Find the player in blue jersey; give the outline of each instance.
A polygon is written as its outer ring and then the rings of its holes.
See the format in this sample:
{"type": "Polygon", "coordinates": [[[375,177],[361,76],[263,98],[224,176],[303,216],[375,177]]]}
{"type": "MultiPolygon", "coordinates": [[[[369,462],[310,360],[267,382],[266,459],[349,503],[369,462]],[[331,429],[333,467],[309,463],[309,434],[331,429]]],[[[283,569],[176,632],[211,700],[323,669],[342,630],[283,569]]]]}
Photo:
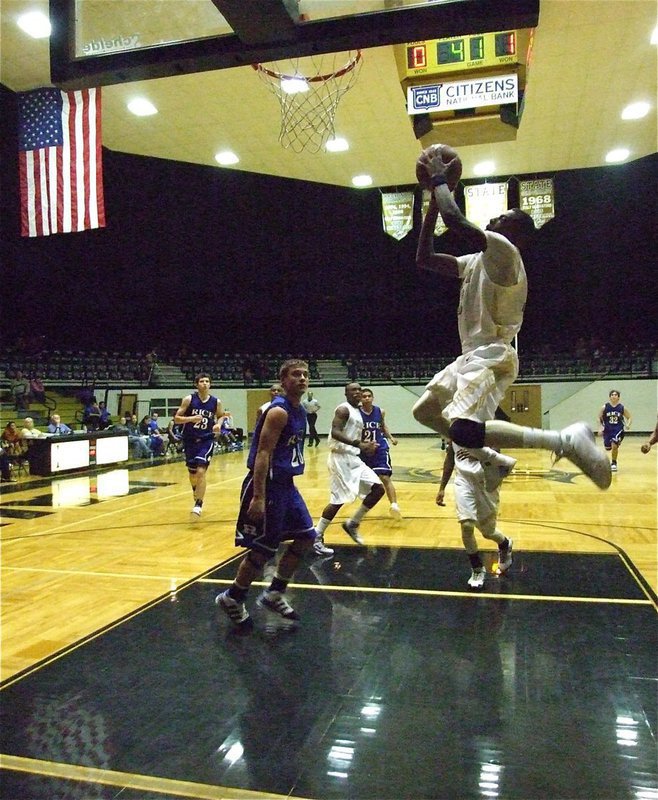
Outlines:
{"type": "Polygon", "coordinates": [[[392,472],[389,443],[397,446],[397,440],[390,432],[385,420],[385,413],[380,407],[373,404],[374,398],[372,390],[368,388],[362,388],[360,410],[363,421],[362,442],[368,442],[375,441],[378,445],[374,453],[360,452],[360,458],[381,478],[390,506],[390,514],[396,519],[401,519],[401,513],[397,501],[396,490],[391,478],[392,472]]]}
{"type": "Polygon", "coordinates": [[[252,582],[260,576],[267,562],[274,557],[281,542],[291,540],[279,559],[270,585],[257,599],[257,604],[287,620],[298,620],[299,616],[285,597],[286,588],[300,561],[313,545],[316,533],[305,502],[294,484],[294,476],[304,473],[304,445],[307,421],[301,399],[308,387],[309,373],[308,363],[298,359],[284,361],[280,369],[281,394],[273,398],[258,420],[247,461],[248,473],[242,485],[235,544],[249,551],[242,561],[233,584],[214,600],[235,626],[248,630],[253,624],[244,603],[252,582]]]}
{"type": "Polygon", "coordinates": [[[602,406],[599,415],[599,420],[605,449],[611,453],[611,472],[617,472],[618,451],[624,437],[625,429],[629,428],[632,420],[629,412],[620,401],[620,392],[614,389],[609,392],[609,401],[602,406]]]}
{"type": "Polygon", "coordinates": [[[174,423],[183,426],[183,441],[185,460],[194,497],[194,505],[192,509],[193,520],[200,517],[206,490],[207,478],[206,473],[212,457],[215,438],[220,429],[219,421],[223,414],[221,401],[210,393],[211,378],[207,373],[199,373],[194,380],[197,391],[184,397],[174,417],[174,423]]]}

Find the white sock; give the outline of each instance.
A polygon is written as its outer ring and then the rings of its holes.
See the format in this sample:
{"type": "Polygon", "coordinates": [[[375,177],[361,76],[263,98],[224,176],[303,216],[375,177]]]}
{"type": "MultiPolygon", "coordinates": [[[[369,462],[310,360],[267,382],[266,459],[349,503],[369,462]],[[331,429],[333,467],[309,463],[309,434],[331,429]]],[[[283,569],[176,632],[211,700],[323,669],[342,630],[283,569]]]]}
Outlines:
{"type": "Polygon", "coordinates": [[[560,447],[561,441],[559,432],[550,430],[545,430],[533,428],[528,428],[523,435],[523,446],[527,448],[535,448],[555,451],[560,447]]]}
{"type": "Polygon", "coordinates": [[[330,521],[323,517],[321,517],[316,526],[316,533],[318,537],[322,537],[326,529],[330,523],[330,521]]]}
{"type": "Polygon", "coordinates": [[[485,422],[485,434],[487,445],[503,449],[512,448],[536,448],[556,451],[560,446],[561,441],[559,432],[528,427],[496,420],[485,422]]]}
{"type": "Polygon", "coordinates": [[[350,520],[351,521],[358,525],[363,518],[369,510],[366,506],[362,504],[359,508],[355,511],[350,520]]]}

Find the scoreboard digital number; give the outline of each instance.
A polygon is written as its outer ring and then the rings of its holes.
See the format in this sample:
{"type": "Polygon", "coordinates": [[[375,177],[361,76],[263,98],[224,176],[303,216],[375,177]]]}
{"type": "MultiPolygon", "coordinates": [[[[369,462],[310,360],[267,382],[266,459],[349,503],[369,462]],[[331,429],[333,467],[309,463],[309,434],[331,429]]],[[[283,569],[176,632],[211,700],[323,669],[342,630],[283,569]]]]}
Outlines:
{"type": "Polygon", "coordinates": [[[518,52],[522,41],[518,31],[506,31],[411,43],[406,46],[406,78],[422,75],[431,75],[517,63],[524,61],[525,54],[518,52]]]}

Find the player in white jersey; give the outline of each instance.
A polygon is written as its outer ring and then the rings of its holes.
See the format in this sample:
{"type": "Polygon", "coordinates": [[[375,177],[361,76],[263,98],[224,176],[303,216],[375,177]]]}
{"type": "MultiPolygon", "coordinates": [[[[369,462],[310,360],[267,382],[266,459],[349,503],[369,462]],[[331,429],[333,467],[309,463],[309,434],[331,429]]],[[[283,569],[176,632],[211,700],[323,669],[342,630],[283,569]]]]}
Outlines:
{"type": "Polygon", "coordinates": [[[455,469],[454,495],[458,521],[461,527],[462,540],[471,565],[472,572],[467,584],[472,588],[483,588],[487,571],[481,558],[474,530],[477,527],[484,537],[493,541],[499,546],[497,574],[502,574],[512,565],[512,541],[497,529],[497,518],[499,506],[499,489],[488,491],[485,485],[484,471],[479,461],[472,456],[467,448],[462,448],[450,443],[446,453],[440,486],[436,499],[437,505],[444,505],[445,489],[455,469]]]}
{"type": "Polygon", "coordinates": [[[447,277],[460,278],[462,282],[458,315],[462,354],[432,379],[413,409],[414,417],[421,423],[470,451],[482,463],[487,488],[493,491],[513,468],[516,459],[496,452],[493,448],[540,448],[553,451],[558,459],[565,456],[584,472],[599,488],[607,489],[611,482],[610,463],[596,446],[592,429],[582,421],[559,431],[535,429],[493,419],[496,407],[518,374],[518,358],[511,343],[521,327],[527,291],[526,275],[520,251],[530,240],[535,230],[533,219],[520,209],[512,209],[491,220],[484,231],[468,221],[457,206],[448,187],[446,172],[450,165],[427,152],[426,166],[433,188],[428,212],[423,222],[418,244],[416,262],[419,267],[447,277]],[[470,254],[461,257],[435,252],[433,234],[439,212],[450,230],[456,234],[470,254]]]}
{"type": "Polygon", "coordinates": [[[358,497],[362,497],[362,504],[342,526],[346,533],[358,544],[364,543],[358,530],[361,520],[386,492],[376,473],[360,459],[360,453],[373,454],[378,446],[375,441],[367,442],[362,441],[363,420],[359,409],[362,389],[359,383],[354,382],[347,385],[345,389],[346,402],[340,404],[335,410],[328,441],[329,449],[328,466],[330,474],[330,501],[323,511],[316,527],[317,533],[314,550],[319,555],[333,555],[333,550],[324,544],[324,532],[344,503],[351,503],[358,497]]]}
{"type": "Polygon", "coordinates": [[[259,419],[266,409],[270,406],[273,399],[277,396],[281,395],[283,392],[282,385],[278,382],[274,382],[276,383],[271,384],[269,391],[270,395],[270,399],[263,403],[257,410],[255,423],[257,424],[259,419]]]}

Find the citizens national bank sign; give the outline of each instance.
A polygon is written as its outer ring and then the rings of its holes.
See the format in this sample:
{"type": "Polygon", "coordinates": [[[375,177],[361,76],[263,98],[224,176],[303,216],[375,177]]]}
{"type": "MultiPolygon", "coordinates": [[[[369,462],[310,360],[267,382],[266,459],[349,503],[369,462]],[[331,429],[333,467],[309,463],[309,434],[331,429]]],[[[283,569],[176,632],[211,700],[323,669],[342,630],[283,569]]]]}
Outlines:
{"type": "Polygon", "coordinates": [[[408,114],[421,114],[512,103],[518,102],[518,78],[516,73],[491,77],[474,77],[470,79],[427,85],[410,86],[407,90],[408,114]]]}

